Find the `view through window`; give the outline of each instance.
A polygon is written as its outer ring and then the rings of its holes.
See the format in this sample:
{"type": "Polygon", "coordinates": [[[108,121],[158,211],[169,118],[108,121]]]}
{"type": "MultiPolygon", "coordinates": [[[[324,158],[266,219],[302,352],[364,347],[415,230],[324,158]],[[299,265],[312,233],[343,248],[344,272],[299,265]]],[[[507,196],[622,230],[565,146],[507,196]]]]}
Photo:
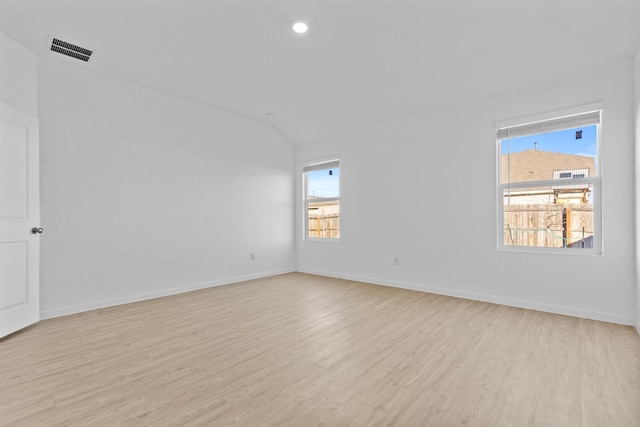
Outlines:
{"type": "Polygon", "coordinates": [[[497,130],[499,149],[499,199],[502,228],[499,232],[499,246],[503,248],[514,247],[525,248],[570,248],[585,249],[591,252],[598,252],[599,239],[598,220],[598,167],[597,160],[600,111],[582,114],[497,130]]]}
{"type": "Polygon", "coordinates": [[[340,197],[339,182],[340,176],[339,159],[306,166],[303,168],[305,195],[305,238],[336,239],[340,237],[340,197]]]}

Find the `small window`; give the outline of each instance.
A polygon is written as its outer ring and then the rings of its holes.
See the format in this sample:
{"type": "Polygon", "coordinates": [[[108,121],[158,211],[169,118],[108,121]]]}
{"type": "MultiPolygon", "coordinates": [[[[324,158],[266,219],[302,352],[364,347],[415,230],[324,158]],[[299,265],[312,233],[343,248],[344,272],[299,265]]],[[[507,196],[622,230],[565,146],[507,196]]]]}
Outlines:
{"type": "Polygon", "coordinates": [[[586,253],[600,253],[600,210],[598,160],[598,151],[601,112],[599,110],[497,129],[498,157],[498,199],[499,209],[498,246],[502,249],[521,249],[563,251],[572,249],[586,253]]]}
{"type": "Polygon", "coordinates": [[[340,235],[340,187],[339,183],[340,173],[339,160],[334,160],[312,164],[303,167],[304,194],[304,238],[313,239],[338,239],[340,235]]]}

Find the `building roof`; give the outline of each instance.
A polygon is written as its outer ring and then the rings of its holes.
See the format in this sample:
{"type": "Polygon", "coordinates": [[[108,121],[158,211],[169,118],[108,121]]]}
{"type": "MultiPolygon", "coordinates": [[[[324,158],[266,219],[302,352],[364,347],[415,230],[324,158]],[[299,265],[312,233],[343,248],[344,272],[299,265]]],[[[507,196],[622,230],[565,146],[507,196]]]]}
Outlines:
{"type": "Polygon", "coordinates": [[[585,169],[589,172],[584,177],[590,177],[595,176],[595,160],[593,157],[559,153],[531,149],[515,153],[508,155],[503,153],[501,160],[501,182],[524,182],[550,180],[554,178],[554,172],[563,171],[578,171],[583,174],[585,169]]]}

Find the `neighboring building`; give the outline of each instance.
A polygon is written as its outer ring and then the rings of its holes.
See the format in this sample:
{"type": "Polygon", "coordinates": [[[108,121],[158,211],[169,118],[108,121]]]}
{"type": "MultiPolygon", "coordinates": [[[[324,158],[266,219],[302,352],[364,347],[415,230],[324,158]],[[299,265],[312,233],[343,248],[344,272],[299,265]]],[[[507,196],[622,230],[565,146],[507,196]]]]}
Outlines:
{"type": "MultiPolygon", "coordinates": [[[[512,182],[513,183],[581,178],[595,176],[595,161],[593,157],[550,152],[538,150],[527,150],[507,155],[503,154],[501,158],[502,183],[512,182]]],[[[525,205],[534,204],[554,204],[563,205],[588,204],[592,189],[587,185],[568,184],[550,187],[511,191],[505,198],[505,204],[525,205]]]]}

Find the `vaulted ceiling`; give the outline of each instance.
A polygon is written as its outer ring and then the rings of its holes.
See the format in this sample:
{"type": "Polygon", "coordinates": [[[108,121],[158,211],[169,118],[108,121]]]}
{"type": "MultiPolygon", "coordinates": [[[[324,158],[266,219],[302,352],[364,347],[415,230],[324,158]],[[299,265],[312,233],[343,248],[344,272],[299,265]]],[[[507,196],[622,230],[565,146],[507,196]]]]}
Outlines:
{"type": "Polygon", "coordinates": [[[57,0],[0,0],[0,31],[39,55],[54,57],[46,45],[49,35],[96,50],[89,63],[76,61],[72,64],[268,123],[294,143],[317,141],[446,105],[569,76],[633,56],[637,48],[640,6],[637,0],[57,0]],[[310,30],[304,35],[294,34],[290,27],[298,18],[307,22],[310,30]]]}

